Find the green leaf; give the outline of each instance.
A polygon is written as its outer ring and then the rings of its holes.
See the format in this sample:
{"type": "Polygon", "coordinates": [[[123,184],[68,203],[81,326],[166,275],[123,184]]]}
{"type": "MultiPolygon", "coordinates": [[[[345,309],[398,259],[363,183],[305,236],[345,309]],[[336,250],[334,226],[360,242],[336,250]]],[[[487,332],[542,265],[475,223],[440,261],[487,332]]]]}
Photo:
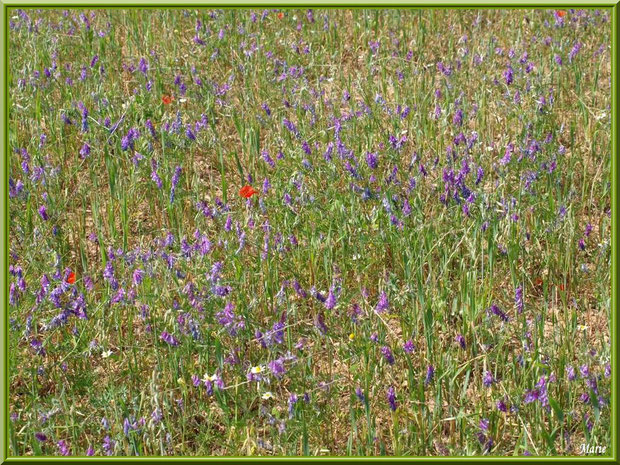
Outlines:
{"type": "Polygon", "coordinates": [[[549,402],[556,415],[556,416],[560,422],[563,422],[564,418],[564,414],[561,408],[556,400],[552,398],[549,398],[549,402]]]}

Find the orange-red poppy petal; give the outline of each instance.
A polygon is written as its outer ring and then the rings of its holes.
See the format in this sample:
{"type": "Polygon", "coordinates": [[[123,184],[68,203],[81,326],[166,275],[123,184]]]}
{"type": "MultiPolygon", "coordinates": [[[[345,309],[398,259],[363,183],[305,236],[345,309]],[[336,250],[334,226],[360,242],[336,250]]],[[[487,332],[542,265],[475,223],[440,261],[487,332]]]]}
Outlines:
{"type": "Polygon", "coordinates": [[[246,199],[251,197],[254,195],[258,194],[258,191],[253,188],[252,186],[246,185],[241,188],[239,192],[242,197],[246,198],[246,199]]]}

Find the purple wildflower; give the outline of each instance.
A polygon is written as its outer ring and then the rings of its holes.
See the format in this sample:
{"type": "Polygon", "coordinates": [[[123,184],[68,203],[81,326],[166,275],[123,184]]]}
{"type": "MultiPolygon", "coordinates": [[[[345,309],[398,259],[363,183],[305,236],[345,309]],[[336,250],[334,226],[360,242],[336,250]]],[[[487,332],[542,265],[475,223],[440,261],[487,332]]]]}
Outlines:
{"type": "Polygon", "coordinates": [[[381,352],[386,360],[390,365],[393,365],[395,361],[394,357],[391,350],[388,346],[384,346],[381,348],[381,352]]]}
{"type": "Polygon", "coordinates": [[[384,290],[382,291],[379,297],[379,299],[375,308],[376,313],[382,313],[388,310],[389,306],[389,303],[387,295],[384,290]]]}
{"type": "Polygon", "coordinates": [[[491,387],[496,381],[491,372],[490,371],[486,371],[483,376],[483,380],[482,381],[484,386],[487,387],[491,387]]]}
{"type": "Polygon", "coordinates": [[[520,314],[522,313],[524,309],[523,292],[523,288],[520,286],[518,286],[515,291],[515,303],[518,313],[520,314]]]}
{"type": "Polygon", "coordinates": [[[490,312],[499,317],[505,322],[509,321],[509,319],[508,315],[499,308],[500,307],[493,303],[489,309],[490,312]]]}
{"type": "Polygon", "coordinates": [[[65,440],[59,440],[57,444],[59,451],[60,455],[64,456],[68,456],[72,454],[70,454],[69,446],[65,440]]]}
{"type": "Polygon", "coordinates": [[[412,340],[411,339],[406,341],[403,347],[403,349],[406,353],[411,354],[415,350],[415,346],[412,340]]]}
{"type": "Polygon", "coordinates": [[[376,153],[368,152],[366,155],[366,162],[368,166],[372,169],[376,169],[378,165],[378,159],[376,153]]]}
{"type": "Polygon", "coordinates": [[[390,386],[387,391],[387,398],[390,408],[392,411],[396,411],[397,407],[396,396],[395,390],[393,386],[390,386]]]}
{"type": "Polygon", "coordinates": [[[427,371],[425,381],[425,385],[427,385],[431,383],[433,379],[435,370],[433,366],[431,365],[429,365],[427,369],[427,371]]]}
{"type": "Polygon", "coordinates": [[[239,330],[245,328],[245,321],[234,313],[234,306],[232,302],[228,302],[223,310],[217,313],[216,316],[217,319],[220,324],[225,327],[232,336],[236,336],[239,330]]]}
{"type": "Polygon", "coordinates": [[[44,221],[47,221],[49,218],[45,205],[41,205],[38,210],[39,214],[44,221]]]}
{"type": "Polygon", "coordinates": [[[329,291],[327,298],[324,304],[326,309],[328,310],[332,310],[336,305],[336,297],[335,295],[333,286],[332,286],[329,291]]]}
{"type": "Polygon", "coordinates": [[[161,339],[165,342],[171,346],[175,347],[179,345],[179,342],[174,335],[171,334],[166,331],[163,331],[160,336],[161,339]]]}

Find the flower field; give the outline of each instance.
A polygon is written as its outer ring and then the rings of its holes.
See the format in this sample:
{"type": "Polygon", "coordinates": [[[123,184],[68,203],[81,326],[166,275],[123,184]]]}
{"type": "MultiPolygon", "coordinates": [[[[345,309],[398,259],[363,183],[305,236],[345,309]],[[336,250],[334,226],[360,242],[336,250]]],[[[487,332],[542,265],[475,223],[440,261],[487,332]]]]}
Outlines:
{"type": "Polygon", "coordinates": [[[9,455],[184,456],[362,456],[581,455],[583,446],[611,446],[611,10],[583,10],[139,9],[106,10],[10,9],[8,54],[9,247],[9,455]]]}

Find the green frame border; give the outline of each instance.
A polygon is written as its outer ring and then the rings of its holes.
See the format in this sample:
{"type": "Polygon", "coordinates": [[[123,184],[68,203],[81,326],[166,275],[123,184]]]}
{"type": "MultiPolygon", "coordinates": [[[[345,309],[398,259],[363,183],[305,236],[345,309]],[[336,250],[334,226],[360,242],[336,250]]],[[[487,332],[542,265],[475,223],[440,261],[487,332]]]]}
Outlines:
{"type": "Polygon", "coordinates": [[[56,3],[52,0],[32,0],[25,2],[0,0],[2,53],[1,61],[2,77],[2,92],[0,98],[2,109],[0,120],[3,141],[2,146],[4,161],[0,170],[0,183],[2,187],[2,235],[0,253],[2,263],[3,315],[0,334],[0,361],[4,383],[0,383],[0,395],[2,399],[2,418],[0,424],[0,463],[85,462],[113,462],[136,461],[144,462],[247,461],[310,461],[333,462],[370,461],[403,462],[428,460],[441,462],[474,461],[529,462],[537,463],[555,461],[586,461],[612,463],[619,463],[620,436],[617,429],[618,415],[617,393],[619,374],[617,367],[617,287],[612,284],[617,282],[617,204],[618,164],[619,158],[617,141],[618,131],[617,107],[618,87],[617,71],[619,34],[618,25],[619,0],[599,0],[589,3],[582,0],[548,0],[543,2],[512,0],[479,0],[472,2],[453,0],[415,1],[393,0],[378,4],[376,0],[340,0],[333,2],[326,0],[315,0],[311,2],[300,0],[272,0],[266,3],[249,0],[232,0],[225,3],[194,0],[185,0],[181,3],[170,3],[166,0],[135,0],[131,3],[126,3],[121,0],[99,0],[90,4],[81,0],[56,3]],[[344,8],[380,8],[468,9],[525,8],[545,9],[554,8],[610,8],[612,15],[612,87],[612,129],[611,202],[612,226],[611,247],[612,251],[611,334],[613,376],[612,381],[612,419],[611,423],[612,453],[610,457],[583,456],[515,457],[480,456],[462,457],[458,456],[448,457],[347,457],[328,456],[324,457],[268,456],[255,457],[237,456],[215,457],[150,456],[142,457],[12,457],[8,456],[9,447],[8,428],[9,405],[8,401],[9,381],[8,372],[8,257],[9,253],[8,238],[9,231],[8,202],[8,113],[9,109],[8,78],[8,26],[9,10],[13,8],[162,9],[179,9],[196,7],[233,9],[238,8],[321,8],[325,9],[344,8]]]}

